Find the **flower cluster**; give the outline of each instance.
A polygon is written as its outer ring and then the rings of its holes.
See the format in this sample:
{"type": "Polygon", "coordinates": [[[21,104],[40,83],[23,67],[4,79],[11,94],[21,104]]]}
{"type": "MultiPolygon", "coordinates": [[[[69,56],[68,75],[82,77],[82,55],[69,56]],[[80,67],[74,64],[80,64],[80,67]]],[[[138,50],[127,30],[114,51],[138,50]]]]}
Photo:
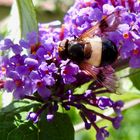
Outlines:
{"type": "Polygon", "coordinates": [[[29,112],[27,119],[34,121],[35,124],[39,119],[40,114],[46,109],[49,111],[46,115],[46,119],[49,121],[53,119],[55,113],[58,109],[58,104],[61,104],[65,110],[69,110],[72,106],[78,109],[81,117],[85,123],[85,128],[88,129],[93,125],[97,132],[97,140],[109,136],[109,133],[105,129],[105,127],[99,128],[96,124],[97,116],[112,122],[113,126],[117,129],[120,125],[120,121],[122,120],[122,116],[120,110],[123,105],[122,101],[114,102],[110,98],[104,97],[99,97],[96,95],[108,92],[108,90],[102,90],[103,85],[99,85],[95,80],[85,93],[81,94],[75,92],[75,88],[76,88],[89,81],[92,80],[92,77],[88,76],[80,69],[78,65],[69,60],[61,60],[58,54],[58,43],[60,39],[60,35],[61,29],[55,29],[51,28],[47,29],[43,28],[43,25],[40,25],[39,32],[38,36],[35,32],[28,34],[26,40],[21,39],[17,45],[9,39],[5,39],[2,43],[1,41],[0,49],[4,51],[12,51],[11,56],[6,55],[2,57],[1,70],[1,79],[4,78],[1,82],[1,88],[4,87],[8,92],[12,92],[16,100],[17,99],[23,99],[25,98],[33,100],[37,100],[43,104],[41,108],[36,112],[29,112]],[[116,113],[118,117],[109,117],[90,109],[85,106],[88,104],[98,109],[104,110],[108,108],[112,108],[116,113]]]}
{"type": "MultiPolygon", "coordinates": [[[[98,1],[92,0],[76,0],[75,4],[70,8],[64,18],[64,24],[60,27],[55,27],[51,24],[39,24],[39,33],[32,32],[28,34],[26,39],[21,39],[18,43],[14,43],[11,39],[6,39],[0,42],[0,50],[4,52],[4,54],[1,58],[0,68],[0,88],[5,88],[8,92],[12,92],[16,100],[25,98],[38,101],[42,103],[42,107],[35,112],[29,112],[27,119],[35,122],[36,123],[39,119],[40,114],[46,109],[47,109],[46,119],[49,121],[53,119],[55,113],[58,109],[60,104],[66,110],[70,110],[72,106],[79,110],[79,114],[85,123],[85,128],[88,129],[93,126],[97,132],[96,136],[97,140],[103,140],[110,135],[105,128],[106,127],[99,128],[96,123],[98,116],[111,122],[115,129],[119,128],[122,119],[121,110],[123,103],[122,101],[117,101],[115,102],[108,97],[104,96],[100,96],[100,94],[111,92],[95,79],[87,74],[86,72],[80,69],[79,65],[68,59],[66,60],[62,60],[59,55],[58,46],[63,39],[77,37],[93,26],[104,18],[111,14],[111,13],[121,11],[119,17],[112,18],[109,20],[110,30],[105,30],[98,35],[112,40],[118,47],[122,59],[130,59],[130,66],[135,68],[140,67],[140,16],[139,12],[140,6],[139,2],[134,0],[125,2],[120,0],[102,0],[98,1]],[[78,88],[91,80],[91,83],[87,89],[81,93],[76,93],[76,88],[78,88]],[[116,114],[115,117],[106,116],[101,112],[109,108],[113,109],[116,114]],[[100,113],[96,110],[101,109],[100,113]],[[90,108],[87,107],[88,104],[90,108]]],[[[104,68],[97,68],[105,82],[104,84],[110,83],[111,87],[115,85],[113,82],[112,77],[114,73],[112,68],[108,69],[104,68]]]]}
{"type": "Polygon", "coordinates": [[[77,0],[74,5],[69,10],[65,16],[64,20],[65,34],[67,36],[74,36],[72,35],[78,36],[80,35],[88,29],[92,27],[98,22],[106,16],[109,15],[114,12],[119,11],[120,13],[120,18],[116,17],[115,20],[117,24],[117,25],[116,29],[114,26],[111,30],[111,24],[110,27],[110,31],[103,32],[103,34],[98,34],[102,37],[108,38],[109,39],[113,41],[117,46],[120,53],[122,59],[130,59],[129,63],[131,67],[135,68],[139,68],[140,66],[140,37],[140,2],[137,0],[108,0],[102,0],[98,1],[92,0],[77,0]]]}

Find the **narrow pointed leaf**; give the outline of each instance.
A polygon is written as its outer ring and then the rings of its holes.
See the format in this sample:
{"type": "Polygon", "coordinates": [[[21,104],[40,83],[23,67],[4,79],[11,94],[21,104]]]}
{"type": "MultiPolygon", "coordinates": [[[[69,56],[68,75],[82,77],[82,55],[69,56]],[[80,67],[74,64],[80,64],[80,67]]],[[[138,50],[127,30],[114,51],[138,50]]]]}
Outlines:
{"type": "Polygon", "coordinates": [[[38,30],[38,25],[36,17],[36,15],[32,0],[16,0],[19,14],[20,21],[21,33],[22,37],[26,37],[27,33],[30,32],[34,31],[37,32],[38,30]]]}

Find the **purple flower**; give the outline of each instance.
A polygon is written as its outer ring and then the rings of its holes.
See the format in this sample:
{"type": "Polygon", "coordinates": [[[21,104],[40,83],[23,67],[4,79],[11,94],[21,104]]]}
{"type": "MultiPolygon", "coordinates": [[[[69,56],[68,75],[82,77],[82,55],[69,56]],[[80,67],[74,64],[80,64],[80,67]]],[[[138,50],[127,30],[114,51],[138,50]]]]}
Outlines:
{"type": "Polygon", "coordinates": [[[50,79],[46,76],[47,77],[41,77],[37,71],[33,71],[30,73],[30,77],[34,84],[34,92],[38,91],[39,95],[44,99],[46,99],[51,95],[51,91],[45,86],[51,86],[51,84],[54,84],[54,80],[51,76],[50,79]]]}
{"type": "Polygon", "coordinates": [[[9,39],[6,39],[0,43],[0,50],[5,53],[1,61],[0,68],[1,66],[0,75],[0,89],[3,85],[8,92],[13,92],[15,99],[21,99],[26,98],[38,101],[43,105],[37,112],[29,112],[27,119],[36,123],[39,119],[40,114],[45,110],[47,110],[46,118],[49,122],[54,118],[54,114],[58,111],[60,103],[65,110],[70,110],[72,106],[79,110],[81,118],[82,118],[85,124],[85,128],[88,129],[93,126],[97,132],[96,136],[97,140],[103,140],[110,135],[105,129],[105,127],[99,128],[96,124],[97,117],[100,117],[113,123],[114,128],[119,128],[122,120],[121,109],[123,105],[122,101],[115,102],[108,97],[98,95],[103,94],[110,90],[110,92],[114,92],[115,87],[114,70],[111,66],[98,68],[97,69],[105,78],[100,85],[97,81],[98,79],[89,84],[84,91],[80,89],[82,85],[94,79],[79,68],[80,67],[71,60],[62,60],[59,55],[58,46],[63,39],[73,39],[73,36],[79,37],[80,35],[100,21],[106,16],[115,11],[117,13],[122,13],[118,16],[112,15],[107,21],[110,28],[104,30],[100,33],[96,34],[112,41],[117,45],[122,59],[130,58],[130,67],[140,67],[140,48],[139,50],[140,40],[139,30],[140,24],[140,16],[137,12],[139,7],[138,3],[131,2],[132,5],[122,2],[124,1],[104,0],[97,1],[93,0],[76,0],[74,5],[69,9],[64,18],[64,24],[60,27],[56,26],[51,23],[47,24],[39,24],[39,33],[33,32],[28,34],[25,40],[21,39],[19,42],[15,43],[9,39]],[[102,113],[102,111],[108,108],[113,109],[117,116],[113,117],[107,116],[102,113]],[[5,55],[9,51],[13,51],[12,55],[5,55]],[[110,85],[107,90],[102,88],[106,88],[106,85],[110,85]],[[97,107],[97,111],[93,109],[97,107]]]}
{"type": "MultiPolygon", "coordinates": [[[[35,32],[32,32],[28,33],[26,37],[27,41],[30,45],[31,46],[33,46],[38,43],[38,34],[35,32]]],[[[25,48],[26,48],[26,47],[25,46],[25,48]]]]}
{"type": "Polygon", "coordinates": [[[39,118],[38,114],[33,112],[29,112],[28,117],[27,115],[27,120],[30,120],[34,122],[35,123],[37,123],[39,118]]]}
{"type": "Polygon", "coordinates": [[[50,121],[54,118],[54,115],[52,114],[47,114],[46,118],[49,122],[50,121]]]}
{"type": "Polygon", "coordinates": [[[26,41],[22,39],[19,41],[20,46],[26,49],[29,49],[31,47],[29,43],[26,41]]]}
{"type": "Polygon", "coordinates": [[[109,15],[110,14],[113,12],[114,12],[115,9],[113,5],[109,4],[104,4],[103,7],[103,12],[105,15],[109,15]]]}
{"type": "Polygon", "coordinates": [[[61,76],[62,74],[64,84],[68,84],[72,83],[76,81],[75,75],[77,75],[79,71],[79,69],[78,65],[72,63],[66,64],[68,62],[63,61],[65,62],[62,62],[61,69],[61,76]]]}
{"type": "Polygon", "coordinates": [[[25,95],[31,95],[32,93],[32,87],[31,89],[32,85],[30,79],[27,77],[23,77],[25,76],[20,77],[20,75],[15,71],[11,71],[7,73],[7,77],[10,79],[6,80],[5,85],[6,86],[4,86],[7,91],[9,92],[13,92],[13,94],[16,99],[20,99],[24,98],[25,95]]]}
{"type": "Polygon", "coordinates": [[[120,100],[118,101],[117,101],[113,104],[113,108],[116,113],[116,114],[120,115],[121,113],[121,108],[123,107],[124,103],[120,100]]]}
{"type": "Polygon", "coordinates": [[[22,51],[22,46],[21,48],[18,44],[14,44],[12,47],[12,49],[13,53],[18,54],[20,54],[22,51]]]}
{"type": "Polygon", "coordinates": [[[99,108],[103,109],[103,110],[107,108],[108,107],[112,107],[113,103],[113,102],[110,98],[104,97],[100,97],[98,100],[98,104],[99,108]]]}
{"type": "Polygon", "coordinates": [[[123,117],[124,116],[120,115],[112,119],[112,123],[114,127],[114,128],[118,129],[120,126],[120,122],[122,121],[123,117]]]}
{"type": "Polygon", "coordinates": [[[0,43],[0,50],[2,50],[2,51],[10,49],[13,45],[13,42],[9,39],[4,39],[6,40],[2,40],[0,43]]]}
{"type": "Polygon", "coordinates": [[[109,137],[109,133],[106,129],[105,131],[105,127],[103,127],[97,130],[96,139],[99,140],[105,140],[105,137],[109,137]]]}
{"type": "Polygon", "coordinates": [[[80,35],[88,29],[92,27],[104,17],[102,16],[106,16],[110,14],[115,11],[121,12],[120,17],[118,17],[112,16],[111,21],[109,18],[109,29],[103,30],[103,33],[99,35],[109,39],[113,41],[117,46],[120,50],[120,54],[122,58],[123,59],[130,58],[130,66],[134,68],[138,68],[140,67],[139,62],[139,54],[135,53],[136,46],[140,46],[140,41],[139,43],[138,41],[136,45],[136,39],[132,34],[131,32],[133,32],[137,33],[137,38],[140,37],[140,24],[138,8],[140,7],[139,3],[135,1],[122,1],[116,0],[118,1],[110,0],[93,1],[89,1],[79,0],[81,1],[76,1],[74,5],[69,9],[65,17],[64,18],[64,26],[65,28],[64,37],[70,36],[78,36],[80,35]]]}

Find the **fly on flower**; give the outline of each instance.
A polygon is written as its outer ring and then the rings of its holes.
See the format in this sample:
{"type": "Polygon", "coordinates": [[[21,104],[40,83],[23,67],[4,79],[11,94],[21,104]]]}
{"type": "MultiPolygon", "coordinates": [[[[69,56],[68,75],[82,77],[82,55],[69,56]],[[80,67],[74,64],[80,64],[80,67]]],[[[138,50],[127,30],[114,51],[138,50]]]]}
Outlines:
{"type": "Polygon", "coordinates": [[[116,45],[110,40],[106,39],[105,34],[107,32],[112,32],[116,30],[120,22],[120,13],[119,11],[115,11],[109,15],[105,17],[99,22],[94,25],[94,26],[87,30],[82,34],[78,37],[73,36],[75,38],[71,40],[65,39],[60,43],[59,48],[59,52],[60,56],[63,60],[68,58],[73,61],[76,62],[85,73],[91,76],[100,84],[104,87],[108,89],[109,91],[114,92],[116,91],[116,80],[117,80],[112,67],[111,66],[116,60],[118,56],[118,50],[116,45]]]}

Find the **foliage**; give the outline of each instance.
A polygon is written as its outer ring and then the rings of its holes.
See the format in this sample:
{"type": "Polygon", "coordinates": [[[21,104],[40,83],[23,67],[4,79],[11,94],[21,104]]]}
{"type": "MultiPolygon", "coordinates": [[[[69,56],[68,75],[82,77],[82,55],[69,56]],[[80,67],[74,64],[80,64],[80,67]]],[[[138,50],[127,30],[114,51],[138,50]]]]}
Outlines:
{"type": "MultiPolygon", "coordinates": [[[[91,140],[95,137],[96,133],[94,129],[89,130],[79,131],[74,135],[74,130],[73,125],[82,122],[76,114],[80,113],[73,108],[69,112],[65,111],[67,114],[63,113],[59,110],[60,113],[55,113],[54,119],[49,122],[46,121],[46,116],[47,112],[44,112],[37,123],[34,123],[26,119],[27,117],[27,112],[37,111],[37,108],[41,107],[41,103],[36,102],[32,102],[28,100],[22,100],[20,101],[14,101],[8,106],[0,110],[0,139],[3,140],[7,139],[8,140],[22,140],[26,139],[33,140],[31,139],[38,140],[74,140],[75,136],[75,140],[84,140],[86,139],[91,140]]],[[[125,140],[129,140],[133,138],[134,140],[138,140],[140,136],[139,129],[140,128],[138,124],[140,123],[139,115],[139,104],[137,106],[129,109],[123,112],[124,120],[121,125],[122,126],[118,131],[114,131],[111,126],[111,123],[101,120],[98,124],[102,126],[107,125],[109,126],[108,130],[110,131],[110,136],[107,140],[119,140],[117,139],[125,140]]],[[[38,23],[35,11],[32,0],[16,0],[16,4],[12,7],[17,8],[19,16],[18,20],[19,20],[21,35],[18,35],[18,38],[26,38],[26,34],[32,31],[38,32],[38,23]]],[[[110,98],[117,101],[119,99],[125,102],[140,98],[140,85],[139,81],[140,74],[139,69],[132,69],[127,71],[128,76],[124,77],[125,78],[120,79],[121,86],[122,88],[120,92],[123,95],[113,95],[107,94],[110,98]]],[[[91,81],[78,87],[74,90],[74,94],[82,95],[86,91],[93,81],[91,81]]],[[[124,76],[124,69],[118,72],[118,77],[124,76]]],[[[0,106],[2,106],[1,99],[1,93],[0,96],[0,106]]],[[[12,17],[17,11],[13,10],[12,17]]],[[[10,38],[14,38],[12,33],[10,38]]]]}

